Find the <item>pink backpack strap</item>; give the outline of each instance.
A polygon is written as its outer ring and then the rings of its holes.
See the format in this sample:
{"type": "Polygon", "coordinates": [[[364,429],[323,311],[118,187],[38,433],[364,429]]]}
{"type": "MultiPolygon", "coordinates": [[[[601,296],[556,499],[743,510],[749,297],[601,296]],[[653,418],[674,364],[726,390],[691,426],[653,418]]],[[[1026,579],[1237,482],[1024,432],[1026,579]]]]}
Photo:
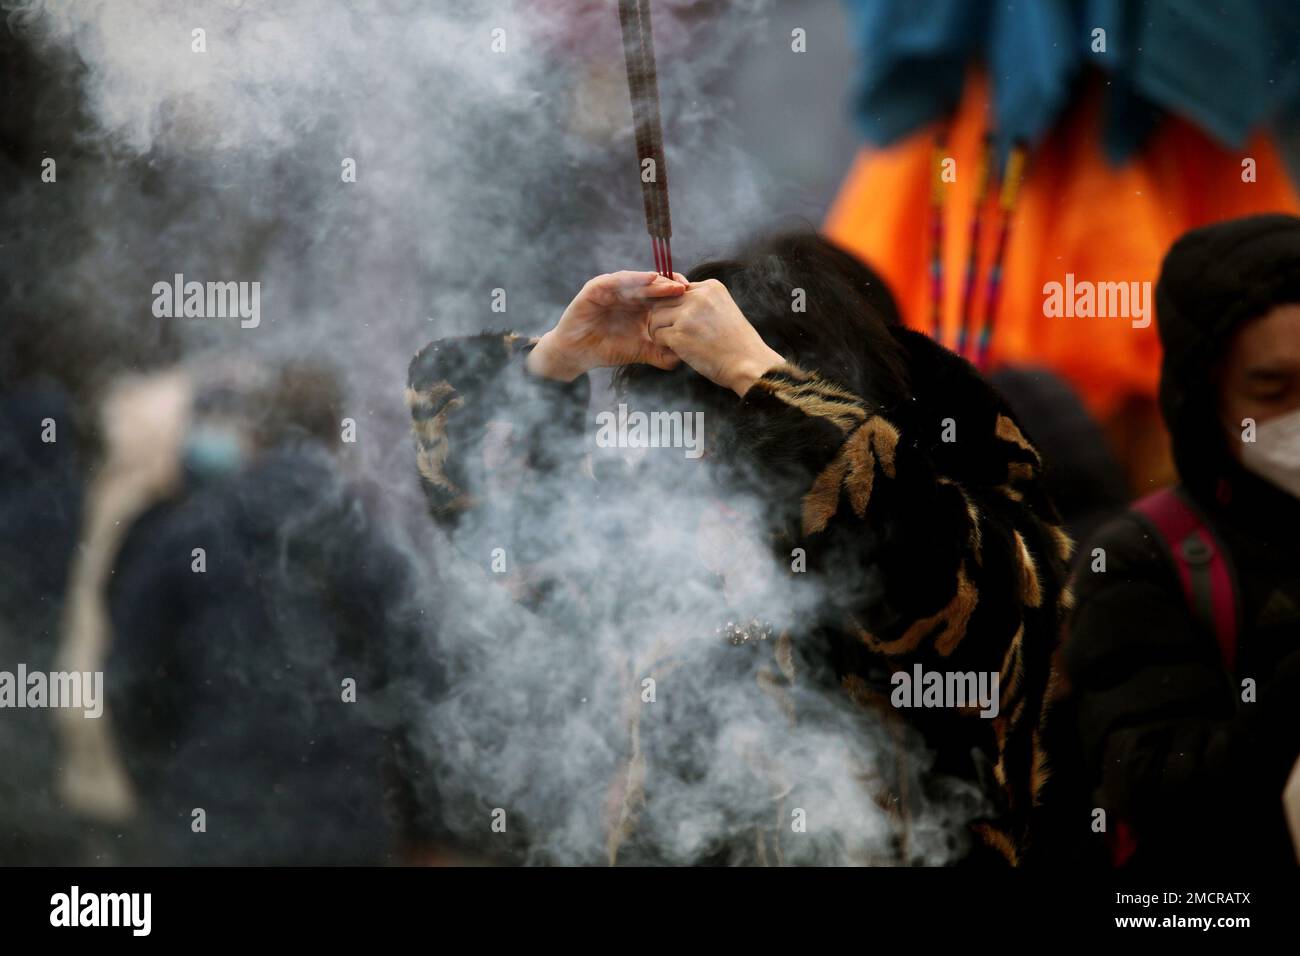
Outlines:
{"type": "Polygon", "coordinates": [[[1156,533],[1177,573],[1188,605],[1197,619],[1216,639],[1225,668],[1230,672],[1235,668],[1238,633],[1238,618],[1236,589],[1227,553],[1200,512],[1180,488],[1166,488],[1148,495],[1134,504],[1133,508],[1156,533]]]}
{"type": "MultiPolygon", "coordinates": [[[[1231,673],[1235,667],[1238,633],[1237,591],[1227,553],[1202,514],[1180,488],[1166,488],[1144,497],[1132,506],[1132,510],[1154,534],[1177,574],[1187,604],[1199,624],[1214,635],[1225,669],[1231,673]]],[[[1117,820],[1107,839],[1112,865],[1122,866],[1132,857],[1138,846],[1137,835],[1126,820],[1117,820]]]]}

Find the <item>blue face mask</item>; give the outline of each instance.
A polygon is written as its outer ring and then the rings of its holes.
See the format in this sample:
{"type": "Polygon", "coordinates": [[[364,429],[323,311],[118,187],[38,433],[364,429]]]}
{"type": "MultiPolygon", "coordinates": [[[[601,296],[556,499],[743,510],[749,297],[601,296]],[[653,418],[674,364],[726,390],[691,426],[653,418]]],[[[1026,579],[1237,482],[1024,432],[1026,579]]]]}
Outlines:
{"type": "Polygon", "coordinates": [[[233,429],[214,425],[197,425],[191,429],[184,446],[183,458],[185,467],[198,475],[213,476],[232,472],[239,468],[243,455],[240,441],[233,429]]]}

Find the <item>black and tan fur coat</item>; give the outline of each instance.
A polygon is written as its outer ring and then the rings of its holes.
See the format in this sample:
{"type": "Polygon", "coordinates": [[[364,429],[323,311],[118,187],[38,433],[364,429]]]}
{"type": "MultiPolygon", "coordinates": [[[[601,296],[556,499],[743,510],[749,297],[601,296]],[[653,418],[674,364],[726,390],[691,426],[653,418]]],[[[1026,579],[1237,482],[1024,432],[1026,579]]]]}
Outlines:
{"type": "MultiPolygon", "coordinates": [[[[893,330],[907,353],[913,399],[883,411],[814,371],[787,364],[768,371],[739,402],[719,446],[761,483],[771,503],[770,540],[786,556],[794,546],[805,549],[809,571],[830,580],[838,600],[808,626],[844,693],[865,708],[919,728],[936,755],[936,769],[978,782],[995,808],[973,826],[974,857],[1023,862],[1032,840],[1033,809],[1048,770],[1040,741],[1062,606],[1068,599],[1063,582],[1071,545],[1041,487],[1041,459],[997,394],[964,362],[916,333],[893,330]],[[889,674],[920,662],[927,670],[999,673],[1000,712],[990,720],[969,712],[898,711],[889,706],[889,674]]],[[[486,335],[431,343],[412,360],[407,395],[417,442],[417,463],[433,516],[450,525],[486,520],[478,512],[508,513],[532,507],[526,481],[506,493],[481,491],[494,483],[481,453],[484,432],[490,420],[539,414],[571,431],[572,444],[523,438],[519,463],[528,468],[579,467],[589,387],[584,378],[568,385],[532,380],[522,368],[528,342],[514,335],[486,335]]],[[[772,642],[775,663],[759,677],[769,684],[798,679],[791,647],[813,636],[794,633],[772,642]]],[[[626,807],[613,821],[612,858],[646,770],[632,762],[621,795],[626,807]]],[[[781,860],[781,848],[760,838],[754,860],[781,860]]],[[[896,794],[875,794],[907,822],[907,800],[896,794]]]]}

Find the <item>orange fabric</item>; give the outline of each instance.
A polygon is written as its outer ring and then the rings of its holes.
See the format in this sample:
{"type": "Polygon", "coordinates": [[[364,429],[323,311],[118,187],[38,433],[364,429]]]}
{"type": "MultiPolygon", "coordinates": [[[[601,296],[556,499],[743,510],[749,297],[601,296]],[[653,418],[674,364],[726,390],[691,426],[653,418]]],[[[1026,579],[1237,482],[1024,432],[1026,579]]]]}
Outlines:
{"type": "MultiPolygon", "coordinates": [[[[1108,419],[1127,398],[1156,396],[1160,350],[1154,318],[1154,289],[1162,257],[1174,240],[1187,230],[1212,221],[1264,211],[1300,211],[1300,203],[1269,135],[1258,134],[1240,151],[1225,150],[1185,121],[1167,117],[1142,153],[1121,167],[1110,166],[1101,149],[1098,88],[1088,90],[1042,145],[1031,152],[1003,266],[1004,274],[989,363],[1044,364],[1072,381],[1096,416],[1108,419]],[[1151,325],[1136,329],[1129,318],[1044,317],[1044,283],[1065,281],[1068,272],[1079,282],[1151,281],[1151,325]],[[1256,182],[1242,182],[1242,160],[1256,160],[1256,182]]],[[[909,327],[928,329],[930,310],[930,200],[934,128],[929,128],[886,150],[864,149],[856,159],[825,222],[825,234],[872,265],[889,282],[909,327]]],[[[953,347],[960,312],[977,168],[987,113],[987,84],[979,75],[971,78],[949,130],[945,155],[957,159],[957,181],[946,185],[942,341],[953,347]]],[[[980,316],[1000,215],[986,205],[974,314],[980,316]]]]}

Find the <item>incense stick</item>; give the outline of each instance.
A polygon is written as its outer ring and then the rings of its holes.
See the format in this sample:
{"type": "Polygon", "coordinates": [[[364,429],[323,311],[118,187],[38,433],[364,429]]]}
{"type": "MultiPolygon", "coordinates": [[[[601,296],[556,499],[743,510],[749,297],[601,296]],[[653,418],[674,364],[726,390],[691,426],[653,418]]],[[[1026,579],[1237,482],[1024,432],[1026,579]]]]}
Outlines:
{"type": "Polygon", "coordinates": [[[656,272],[672,278],[671,223],[668,201],[667,178],[650,13],[650,0],[619,0],[619,15],[622,32],[637,155],[638,175],[641,180],[644,210],[656,272]],[[652,163],[652,178],[647,182],[642,168],[648,158],[652,163]]]}

